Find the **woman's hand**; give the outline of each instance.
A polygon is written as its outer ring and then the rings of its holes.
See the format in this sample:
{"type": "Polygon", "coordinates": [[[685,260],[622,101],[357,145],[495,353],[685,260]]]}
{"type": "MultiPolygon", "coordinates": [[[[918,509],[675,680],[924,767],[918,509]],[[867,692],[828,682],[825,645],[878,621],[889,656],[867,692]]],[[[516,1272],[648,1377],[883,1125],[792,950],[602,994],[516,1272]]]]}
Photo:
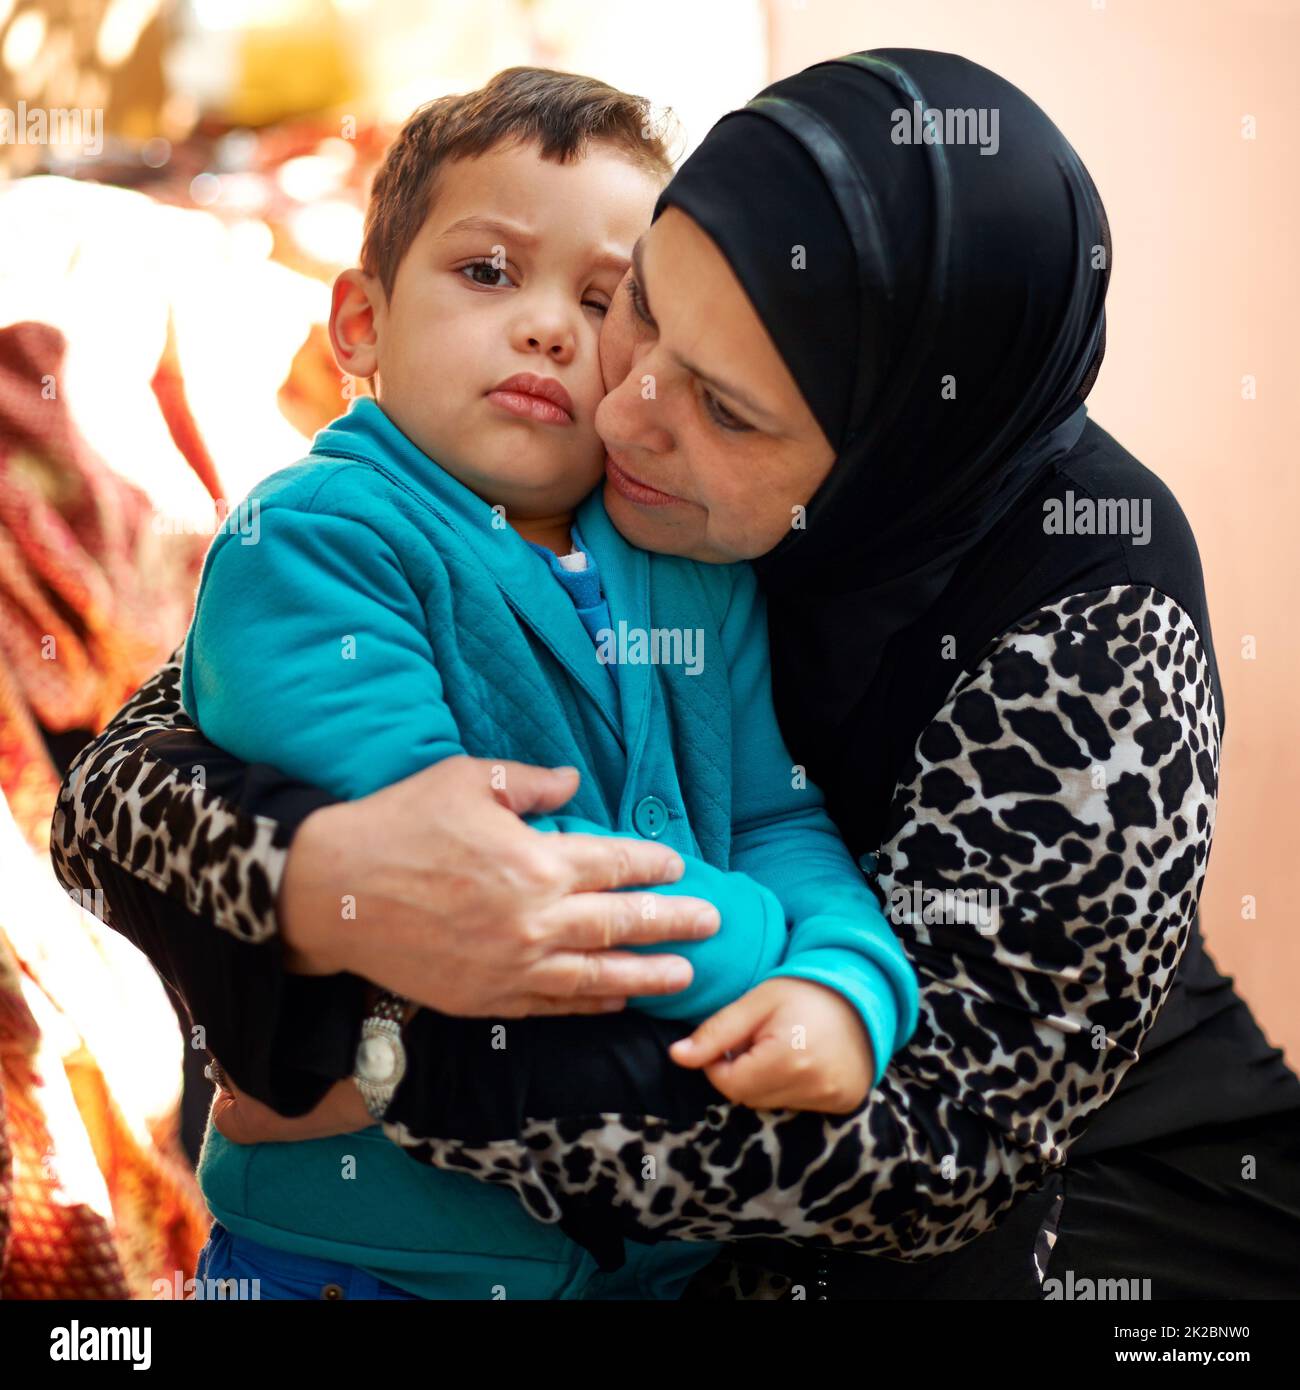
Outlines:
{"type": "Polygon", "coordinates": [[[285,1117],[242,1092],[222,1073],[220,1087],[212,1105],[211,1120],[216,1129],[233,1143],[288,1142],[321,1138],[365,1129],[376,1123],[370,1116],[357,1086],[350,1078],[336,1082],[312,1111],[300,1117],[285,1117]]]}
{"type": "Polygon", "coordinates": [[[847,999],[827,986],[793,977],[768,979],[703,1022],[690,1036],[670,1045],[670,1056],[683,1067],[703,1068],[711,1083],[731,1101],[756,1109],[784,1108],[846,1115],[858,1109],[869,1095],[875,1066],[872,1048],[859,1013],[847,999]]]}
{"type": "Polygon", "coordinates": [[[455,756],[362,799],[322,808],[303,821],[292,843],[276,902],[289,970],[302,974],[351,972],[439,1012],[471,1018],[602,1012],[623,1007],[628,996],[673,993],[690,984],[692,969],[682,956],[618,951],[618,946],[699,939],[718,930],[717,908],[697,898],[656,894],[653,912],[643,912],[643,895],[610,890],[675,882],[685,867],[676,852],[648,840],[539,832],[519,819],[523,814],[556,810],[574,797],[578,773],[455,756]]]}

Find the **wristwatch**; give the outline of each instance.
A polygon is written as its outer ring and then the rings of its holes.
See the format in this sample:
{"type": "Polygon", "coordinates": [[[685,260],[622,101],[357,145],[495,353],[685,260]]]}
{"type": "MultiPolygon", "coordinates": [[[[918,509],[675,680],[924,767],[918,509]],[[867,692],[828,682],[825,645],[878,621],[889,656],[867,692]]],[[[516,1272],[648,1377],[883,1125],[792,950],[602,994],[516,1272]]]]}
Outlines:
{"type": "Polygon", "coordinates": [[[362,1096],[369,1114],[377,1122],[381,1121],[405,1072],[406,1058],[402,1040],[402,1026],[409,1001],[389,991],[384,991],[363,1023],[353,1078],[362,1096]]]}

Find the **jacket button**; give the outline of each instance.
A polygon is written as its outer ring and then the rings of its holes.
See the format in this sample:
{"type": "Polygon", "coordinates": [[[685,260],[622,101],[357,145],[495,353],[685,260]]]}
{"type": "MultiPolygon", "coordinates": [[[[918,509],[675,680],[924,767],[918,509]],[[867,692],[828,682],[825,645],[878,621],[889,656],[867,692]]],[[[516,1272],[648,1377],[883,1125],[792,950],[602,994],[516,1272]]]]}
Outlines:
{"type": "Polygon", "coordinates": [[[641,799],[634,809],[632,820],[634,827],[641,836],[648,838],[659,838],[667,829],[669,818],[667,805],[660,799],[652,794],[641,799]]]}
{"type": "Polygon", "coordinates": [[[345,1293],[342,1287],[336,1283],[330,1283],[323,1286],[320,1295],[320,1299],[325,1300],[338,1300],[345,1298],[345,1293]]]}

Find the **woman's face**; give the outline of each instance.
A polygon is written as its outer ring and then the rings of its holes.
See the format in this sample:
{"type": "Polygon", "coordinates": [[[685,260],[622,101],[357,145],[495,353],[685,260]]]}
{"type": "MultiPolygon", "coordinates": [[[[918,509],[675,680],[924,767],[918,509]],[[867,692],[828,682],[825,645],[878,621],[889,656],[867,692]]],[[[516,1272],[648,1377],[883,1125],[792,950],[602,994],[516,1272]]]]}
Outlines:
{"type": "Polygon", "coordinates": [[[609,515],[625,538],[643,548],[716,563],[749,559],[771,550],[784,536],[829,471],[835,455],[734,273],[711,239],[682,211],[669,207],[639,241],[631,271],[619,287],[603,325],[600,342],[601,371],[609,391],[595,412],[595,426],[608,451],[604,500],[609,515]]]}

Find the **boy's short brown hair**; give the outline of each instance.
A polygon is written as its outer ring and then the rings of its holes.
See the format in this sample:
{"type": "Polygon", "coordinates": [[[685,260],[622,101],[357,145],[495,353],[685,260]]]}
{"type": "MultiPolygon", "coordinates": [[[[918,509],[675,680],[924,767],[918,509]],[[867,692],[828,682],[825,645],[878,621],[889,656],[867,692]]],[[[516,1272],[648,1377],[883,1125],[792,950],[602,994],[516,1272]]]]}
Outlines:
{"type": "Polygon", "coordinates": [[[594,78],[535,67],[516,67],[503,70],[477,91],[438,98],[416,110],[389,148],[373,182],[365,223],[361,262],[364,272],[378,276],[386,295],[391,295],[398,267],[427,217],[435,198],[438,172],[450,160],[482,155],[503,142],[518,140],[536,142],[543,157],[561,163],[583,156],[591,140],[612,144],[649,171],[668,179],[674,170],[662,127],[647,99],[625,93],[594,78]]]}

